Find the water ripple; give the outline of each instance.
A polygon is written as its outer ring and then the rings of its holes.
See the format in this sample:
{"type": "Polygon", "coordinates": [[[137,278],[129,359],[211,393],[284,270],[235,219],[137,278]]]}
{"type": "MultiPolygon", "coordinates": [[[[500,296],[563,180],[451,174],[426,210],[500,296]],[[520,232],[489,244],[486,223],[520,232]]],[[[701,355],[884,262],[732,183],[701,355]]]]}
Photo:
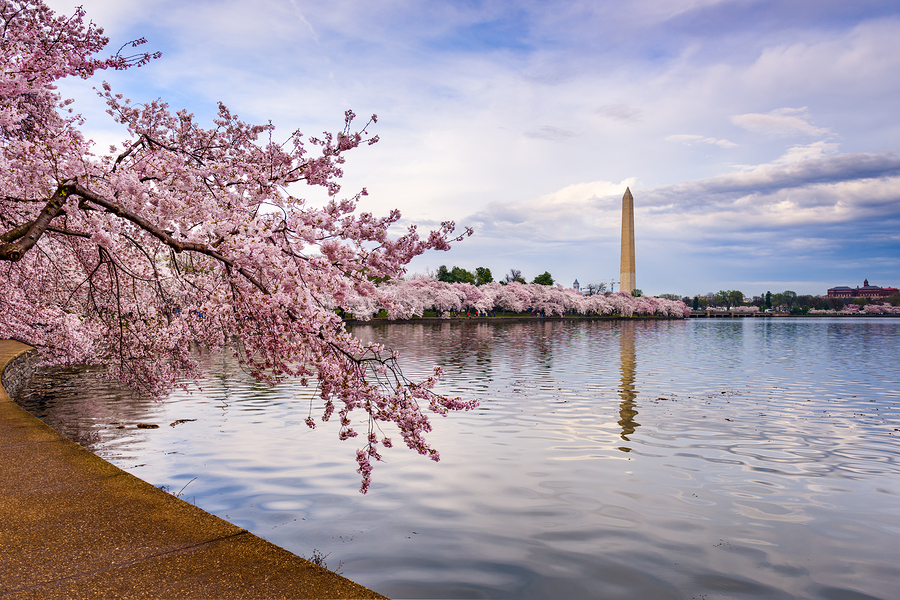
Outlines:
{"type": "Polygon", "coordinates": [[[435,420],[431,441],[443,454],[439,465],[402,449],[386,452],[369,496],[358,495],[352,443],[339,443],[328,426],[311,431],[302,422],[321,402],[294,382],[274,389],[251,382],[227,357],[210,357],[202,393],[176,393],[164,404],[148,401],[97,380],[97,372],[47,372],[35,378],[23,401],[27,407],[76,441],[143,478],[301,555],[320,549],[351,578],[393,597],[580,598],[886,598],[895,597],[900,526],[896,518],[900,479],[900,381],[884,366],[900,364],[900,319],[719,319],[710,321],[455,323],[358,326],[353,334],[398,349],[407,377],[427,376],[435,364],[445,366],[440,392],[482,399],[479,410],[435,420]],[[159,424],[159,430],[138,430],[136,423],[159,424]]]}

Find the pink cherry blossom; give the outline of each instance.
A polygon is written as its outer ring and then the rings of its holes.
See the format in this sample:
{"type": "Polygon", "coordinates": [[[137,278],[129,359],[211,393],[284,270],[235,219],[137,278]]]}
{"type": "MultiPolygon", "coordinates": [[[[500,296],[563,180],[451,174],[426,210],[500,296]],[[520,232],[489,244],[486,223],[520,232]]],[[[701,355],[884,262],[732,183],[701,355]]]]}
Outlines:
{"type": "MultiPolygon", "coordinates": [[[[341,439],[358,437],[352,413],[361,411],[368,422],[364,448],[357,453],[363,493],[369,488],[372,460],[379,460],[378,444],[387,446],[381,428],[391,426],[412,449],[437,461],[439,455],[424,439],[430,425],[424,411],[468,410],[477,404],[434,394],[439,371],[419,382],[405,378],[394,355],[377,345],[365,345],[348,333],[337,310],[369,312],[392,301],[374,281],[401,279],[410,260],[428,250],[447,250],[458,237],[451,221],[421,238],[414,226],[395,239],[387,231],[401,219],[397,210],[382,218],[357,210],[367,191],[341,199],[339,182],[346,153],[378,140],[368,130],[376,116],[359,129],[353,113],[347,110],[341,130],[306,138],[299,132],[279,137],[273,125],[249,125],[221,103],[211,126],[203,126],[187,111],[173,111],[163,101],[133,103],[104,83],[100,92],[112,118],[122,129],[122,141],[107,154],[97,153],[80,131],[81,120],[55,91],[57,81],[66,77],[88,78],[98,71],[146,65],[159,55],[144,53],[95,58],[108,41],[79,8],[72,17],[59,17],[39,0],[0,0],[4,27],[0,35],[0,293],[0,335],[36,345],[47,363],[104,363],[111,374],[157,397],[199,373],[194,349],[232,348],[252,376],[274,384],[290,376],[315,385],[325,405],[320,421],[336,416],[341,439]],[[316,209],[297,196],[300,184],[325,187],[332,200],[316,209]]],[[[459,309],[460,294],[441,288],[432,295],[440,311],[459,309]]]]}
{"type": "Polygon", "coordinates": [[[691,310],[682,301],[644,296],[635,297],[623,292],[583,296],[572,289],[534,284],[511,283],[506,285],[494,282],[477,287],[467,283],[447,283],[428,277],[419,276],[408,280],[395,279],[377,286],[372,295],[347,297],[341,306],[360,319],[367,320],[383,308],[391,319],[405,319],[422,316],[426,310],[434,311],[448,319],[453,312],[472,311],[480,315],[501,311],[548,316],[572,314],[632,316],[636,314],[683,318],[689,317],[691,310]]]}

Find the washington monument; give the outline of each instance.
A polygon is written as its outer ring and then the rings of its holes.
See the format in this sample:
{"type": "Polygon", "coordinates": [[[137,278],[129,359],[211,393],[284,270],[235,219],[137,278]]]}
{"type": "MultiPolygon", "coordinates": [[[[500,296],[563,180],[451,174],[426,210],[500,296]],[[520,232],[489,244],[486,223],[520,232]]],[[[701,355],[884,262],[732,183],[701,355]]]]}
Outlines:
{"type": "Polygon", "coordinates": [[[634,220],[633,197],[627,186],[623,197],[622,212],[621,247],[620,272],[620,291],[631,293],[637,288],[635,270],[634,227],[634,220]]]}

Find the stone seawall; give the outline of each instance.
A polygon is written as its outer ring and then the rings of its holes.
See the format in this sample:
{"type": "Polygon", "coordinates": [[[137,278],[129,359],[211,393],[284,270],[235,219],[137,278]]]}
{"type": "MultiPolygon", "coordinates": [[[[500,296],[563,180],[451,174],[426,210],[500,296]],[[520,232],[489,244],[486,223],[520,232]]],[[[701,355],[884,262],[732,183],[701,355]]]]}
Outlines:
{"type": "Polygon", "coordinates": [[[34,372],[34,366],[38,358],[36,349],[25,347],[22,353],[7,363],[0,376],[0,382],[10,398],[15,398],[21,390],[27,384],[34,372]]]}
{"type": "MultiPolygon", "coordinates": [[[[385,598],[377,593],[295,555],[158,488],[109,463],[67,439],[13,402],[4,388],[0,389],[0,598],[385,598]]],[[[17,392],[28,379],[35,357],[27,345],[0,339],[0,368],[3,383],[17,392]]]]}

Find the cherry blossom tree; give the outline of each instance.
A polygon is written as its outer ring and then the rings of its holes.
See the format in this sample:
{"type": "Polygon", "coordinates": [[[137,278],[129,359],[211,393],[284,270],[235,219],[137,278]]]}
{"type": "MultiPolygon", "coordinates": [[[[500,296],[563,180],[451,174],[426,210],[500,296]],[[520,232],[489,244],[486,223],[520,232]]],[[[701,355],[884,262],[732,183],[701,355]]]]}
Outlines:
{"type": "Polygon", "coordinates": [[[484,315],[494,310],[497,305],[497,296],[502,290],[504,286],[497,282],[489,282],[482,285],[477,288],[482,297],[475,302],[474,307],[479,315],[484,315]]]}
{"type": "Polygon", "coordinates": [[[887,314],[889,315],[896,314],[900,315],[900,307],[894,306],[888,303],[884,303],[878,304],[873,303],[865,305],[861,312],[865,314],[887,314]]]}
{"type": "Polygon", "coordinates": [[[586,314],[608,315],[612,313],[613,307],[605,294],[594,294],[585,297],[582,306],[582,311],[586,314]]]}
{"type": "MultiPolygon", "coordinates": [[[[246,124],[221,103],[211,127],[203,127],[188,111],[173,111],[162,101],[134,104],[104,83],[100,92],[111,116],[122,128],[123,142],[103,154],[80,132],[81,120],[54,88],[65,77],[89,78],[98,71],[144,66],[157,56],[148,52],[95,58],[109,41],[80,8],[70,17],[57,16],[39,0],[0,0],[0,277],[0,335],[36,345],[49,363],[103,363],[112,375],[159,397],[179,381],[199,375],[193,348],[214,349],[230,346],[254,378],[274,384],[289,376],[316,387],[324,405],[321,420],[328,421],[336,410],[342,440],[358,436],[350,413],[361,410],[369,427],[357,458],[363,493],[369,488],[372,461],[380,459],[379,448],[393,445],[381,428],[391,422],[408,447],[437,461],[440,455],[423,438],[431,428],[424,409],[442,414],[476,405],[432,392],[441,370],[418,382],[407,379],[397,365],[396,356],[378,345],[365,345],[349,334],[336,310],[354,303],[371,307],[391,304],[390,292],[377,287],[373,281],[402,277],[409,260],[427,250],[445,250],[459,237],[450,221],[421,238],[413,226],[396,238],[387,234],[401,216],[397,210],[382,218],[356,209],[366,192],[339,199],[341,167],[348,152],[377,140],[365,126],[356,129],[354,113],[347,111],[341,131],[308,138],[297,132],[279,139],[272,125],[246,124]],[[323,208],[313,208],[297,195],[302,184],[325,187],[331,199],[323,208]]],[[[311,405],[308,426],[315,426],[311,405]]],[[[145,41],[128,44],[129,52],[145,41]]]]}
{"type": "Polygon", "coordinates": [[[481,315],[497,310],[519,313],[531,313],[546,316],[573,314],[617,315],[621,317],[631,317],[635,315],[652,315],[684,319],[690,315],[690,309],[683,301],[645,296],[636,297],[624,292],[583,296],[571,288],[513,282],[508,284],[490,283],[477,287],[468,283],[448,283],[429,277],[417,277],[408,281],[393,280],[379,286],[377,295],[349,299],[345,305],[354,307],[352,313],[356,317],[365,321],[381,310],[386,310],[391,319],[405,319],[422,316],[426,310],[433,310],[443,318],[450,318],[453,312],[471,309],[481,315]]]}
{"type": "Polygon", "coordinates": [[[892,305],[888,303],[882,303],[880,304],[873,303],[865,305],[861,310],[860,305],[852,304],[845,305],[841,310],[827,309],[810,309],[807,314],[820,315],[858,315],[862,314],[869,315],[900,315],[900,307],[892,305]]]}

